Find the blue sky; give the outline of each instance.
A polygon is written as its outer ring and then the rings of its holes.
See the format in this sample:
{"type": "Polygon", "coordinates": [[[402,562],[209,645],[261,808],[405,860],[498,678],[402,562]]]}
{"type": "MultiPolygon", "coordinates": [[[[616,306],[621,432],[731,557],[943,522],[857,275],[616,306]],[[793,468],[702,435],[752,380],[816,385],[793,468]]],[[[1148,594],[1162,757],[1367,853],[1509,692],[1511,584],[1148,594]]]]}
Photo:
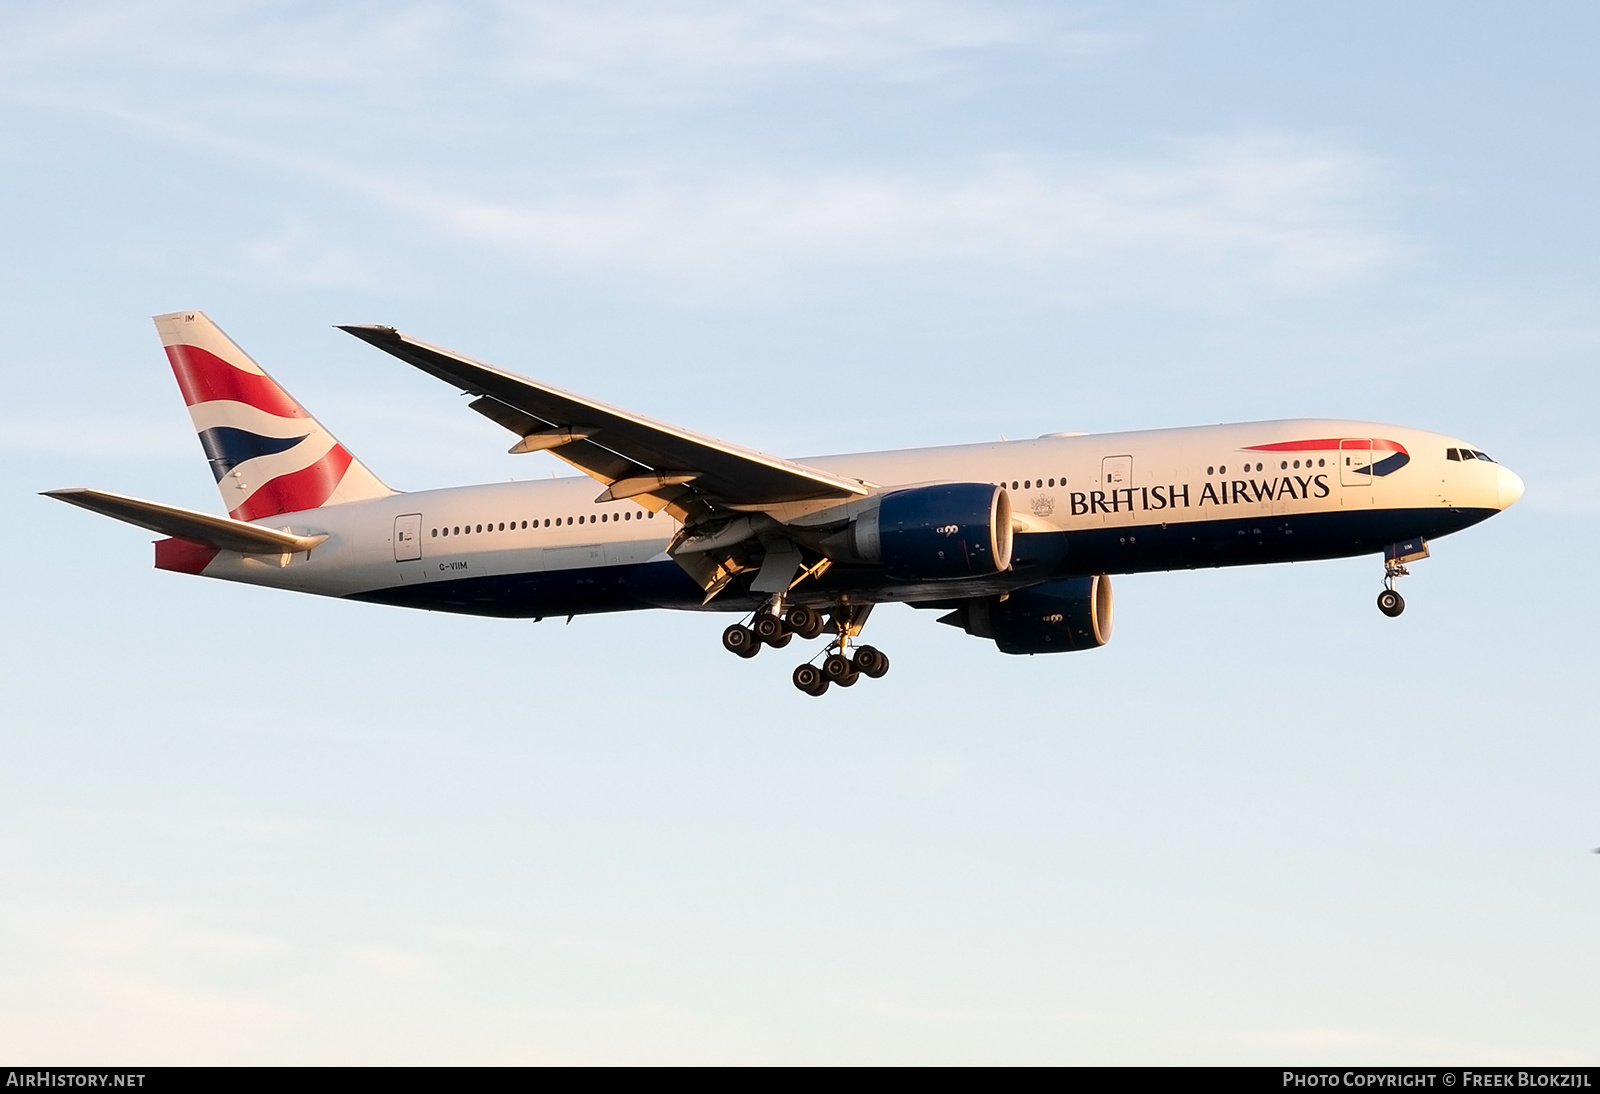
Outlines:
{"type": "Polygon", "coordinates": [[[0,372],[8,620],[0,645],[0,1054],[49,1062],[1594,1062],[1600,1051],[1595,682],[1598,298],[1596,15],[1588,5],[1349,5],[1322,13],[1255,3],[1087,6],[889,2],[843,4],[10,4],[0,16],[0,372]],[[877,613],[870,636],[895,659],[889,678],[814,702],[791,689],[785,655],[738,663],[719,650],[717,618],[661,614],[529,623],[457,619],[278,594],[153,572],[146,535],[34,496],[83,484],[209,509],[217,500],[148,318],[181,307],[206,310],[386,480],[401,490],[550,474],[554,460],[518,456],[450,391],[330,328],[375,321],[654,416],[784,455],[1313,414],[1398,422],[1466,436],[1528,481],[1523,502],[1414,567],[1401,620],[1378,615],[1376,559],[1117,579],[1117,637],[1092,654],[1013,659],[907,608],[877,613]]]}

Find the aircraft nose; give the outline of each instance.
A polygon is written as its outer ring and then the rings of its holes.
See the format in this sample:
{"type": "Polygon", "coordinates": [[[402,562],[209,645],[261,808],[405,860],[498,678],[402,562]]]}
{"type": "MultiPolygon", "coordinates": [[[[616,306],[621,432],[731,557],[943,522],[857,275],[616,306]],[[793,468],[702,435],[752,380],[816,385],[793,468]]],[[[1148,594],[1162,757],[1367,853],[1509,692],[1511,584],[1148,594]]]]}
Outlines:
{"type": "Polygon", "coordinates": [[[1498,478],[1498,496],[1499,506],[1502,510],[1514,503],[1524,494],[1524,481],[1517,475],[1504,466],[1497,466],[1498,478]]]}

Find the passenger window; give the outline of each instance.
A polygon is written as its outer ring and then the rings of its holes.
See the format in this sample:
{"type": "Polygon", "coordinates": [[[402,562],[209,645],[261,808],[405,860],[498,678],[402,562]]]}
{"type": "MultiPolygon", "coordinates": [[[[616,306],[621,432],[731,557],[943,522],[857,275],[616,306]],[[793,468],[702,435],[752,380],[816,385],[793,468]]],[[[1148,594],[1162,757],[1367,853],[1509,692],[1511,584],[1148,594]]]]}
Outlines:
{"type": "Polygon", "coordinates": [[[430,535],[434,538],[437,538],[438,534],[438,528],[433,528],[430,535]]]}

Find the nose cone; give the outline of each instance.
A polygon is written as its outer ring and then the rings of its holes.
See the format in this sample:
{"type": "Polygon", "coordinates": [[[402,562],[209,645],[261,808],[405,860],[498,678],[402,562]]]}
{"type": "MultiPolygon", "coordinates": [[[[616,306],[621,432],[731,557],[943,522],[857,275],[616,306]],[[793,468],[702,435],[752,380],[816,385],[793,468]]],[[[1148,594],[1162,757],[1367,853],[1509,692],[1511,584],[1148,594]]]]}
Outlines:
{"type": "Polygon", "coordinates": [[[1513,504],[1524,494],[1524,484],[1520,477],[1506,467],[1497,465],[1498,483],[1498,497],[1499,507],[1503,510],[1513,504]]]}

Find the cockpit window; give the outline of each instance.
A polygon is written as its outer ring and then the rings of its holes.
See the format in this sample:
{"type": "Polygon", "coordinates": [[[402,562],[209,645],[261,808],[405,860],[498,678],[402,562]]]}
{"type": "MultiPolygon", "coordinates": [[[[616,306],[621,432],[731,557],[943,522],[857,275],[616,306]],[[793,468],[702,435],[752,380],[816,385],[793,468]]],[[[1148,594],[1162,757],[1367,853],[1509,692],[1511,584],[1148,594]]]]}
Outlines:
{"type": "Polygon", "coordinates": [[[1477,459],[1493,463],[1494,461],[1486,454],[1481,451],[1473,450],[1473,454],[1477,459]]]}
{"type": "Polygon", "coordinates": [[[1473,450],[1463,448],[1461,450],[1461,458],[1464,460],[1471,460],[1476,458],[1473,450]]]}
{"type": "Polygon", "coordinates": [[[1459,462],[1462,457],[1460,451],[1455,448],[1449,448],[1447,451],[1447,460],[1459,462]]]}

